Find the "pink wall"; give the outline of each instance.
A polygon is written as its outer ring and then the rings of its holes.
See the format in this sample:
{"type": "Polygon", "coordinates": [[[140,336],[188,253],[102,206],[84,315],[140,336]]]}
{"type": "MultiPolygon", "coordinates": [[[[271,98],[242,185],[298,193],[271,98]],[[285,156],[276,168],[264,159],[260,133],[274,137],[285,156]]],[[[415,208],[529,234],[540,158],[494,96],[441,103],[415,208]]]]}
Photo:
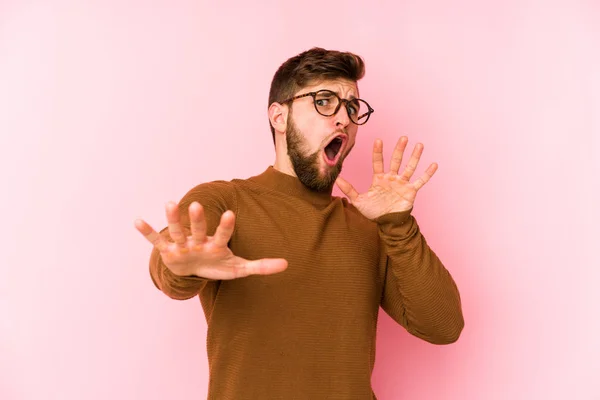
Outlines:
{"type": "Polygon", "coordinates": [[[198,301],[172,302],[153,287],[147,269],[150,247],[132,226],[138,215],[160,228],[165,223],[163,204],[180,198],[190,187],[204,181],[259,174],[274,158],[266,114],[267,90],[274,70],[288,57],[315,45],[354,51],[365,57],[368,71],[360,92],[376,109],[345,168],[344,176],[362,190],[368,182],[370,149],[375,136],[383,137],[387,154],[400,134],[425,143],[424,165],[436,160],[441,168],[417,199],[416,215],[424,233],[460,284],[467,327],[458,343],[438,348],[411,337],[382,314],[374,386],[381,400],[480,399],[600,399],[599,292],[600,185],[600,7],[596,1],[347,1],[260,2],[220,5],[197,1],[57,1],[4,1],[0,3],[0,165],[4,193],[0,198],[3,223],[0,258],[0,399],[201,399],[206,392],[205,324],[198,301]]]}

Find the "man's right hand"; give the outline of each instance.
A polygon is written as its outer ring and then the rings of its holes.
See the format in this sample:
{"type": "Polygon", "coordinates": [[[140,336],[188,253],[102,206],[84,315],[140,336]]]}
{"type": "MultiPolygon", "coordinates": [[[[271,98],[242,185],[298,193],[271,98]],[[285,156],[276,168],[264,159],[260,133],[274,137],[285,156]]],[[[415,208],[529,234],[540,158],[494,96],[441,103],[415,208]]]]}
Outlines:
{"type": "Polygon", "coordinates": [[[135,222],[135,227],[160,252],[163,262],[176,276],[196,276],[209,279],[222,280],[239,278],[254,274],[267,275],[277,273],[286,269],[289,263],[284,259],[270,259],[248,260],[235,256],[229,248],[228,243],[233,233],[235,222],[235,217],[233,211],[226,211],[221,217],[220,223],[215,232],[214,236],[206,237],[206,222],[202,206],[194,201],[189,208],[189,216],[191,235],[187,237],[182,227],[177,204],[169,202],[166,207],[169,234],[173,242],[169,241],[158,233],[147,223],[139,218],[135,222]]]}

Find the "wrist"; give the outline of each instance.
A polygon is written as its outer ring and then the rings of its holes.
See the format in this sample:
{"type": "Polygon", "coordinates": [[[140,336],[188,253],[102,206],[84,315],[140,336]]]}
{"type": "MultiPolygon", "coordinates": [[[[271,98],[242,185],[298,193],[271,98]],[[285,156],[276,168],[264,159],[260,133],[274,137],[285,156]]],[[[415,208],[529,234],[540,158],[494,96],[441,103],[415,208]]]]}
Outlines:
{"type": "Polygon", "coordinates": [[[397,225],[395,226],[403,225],[408,222],[411,216],[412,208],[408,208],[410,209],[391,210],[375,219],[375,222],[381,225],[388,224],[397,225]]]}

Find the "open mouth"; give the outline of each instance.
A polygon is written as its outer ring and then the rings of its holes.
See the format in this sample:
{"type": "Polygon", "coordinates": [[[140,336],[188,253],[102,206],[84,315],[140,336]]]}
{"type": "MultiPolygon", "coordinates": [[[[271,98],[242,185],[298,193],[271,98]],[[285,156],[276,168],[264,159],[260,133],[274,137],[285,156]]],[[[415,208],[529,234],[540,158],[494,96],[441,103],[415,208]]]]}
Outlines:
{"type": "Polygon", "coordinates": [[[324,158],[327,164],[332,166],[336,164],[339,159],[342,152],[342,148],[346,140],[346,137],[342,135],[338,135],[332,139],[330,143],[324,148],[324,158]]]}

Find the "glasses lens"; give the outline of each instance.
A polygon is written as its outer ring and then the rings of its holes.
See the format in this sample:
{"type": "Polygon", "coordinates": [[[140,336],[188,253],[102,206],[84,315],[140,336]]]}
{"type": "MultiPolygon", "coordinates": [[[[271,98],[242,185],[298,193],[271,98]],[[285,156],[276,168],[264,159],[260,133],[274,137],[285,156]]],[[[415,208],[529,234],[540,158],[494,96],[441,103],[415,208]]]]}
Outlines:
{"type": "MultiPolygon", "coordinates": [[[[316,93],[314,100],[314,103],[317,110],[321,115],[327,116],[331,116],[335,114],[340,101],[335,93],[327,90],[323,90],[316,93]]],[[[355,124],[362,125],[368,121],[370,114],[370,108],[365,101],[359,99],[355,99],[347,103],[347,110],[350,118],[355,124]]]]}
{"type": "Polygon", "coordinates": [[[348,103],[349,115],[353,122],[359,125],[366,123],[370,115],[369,110],[369,105],[364,101],[359,99],[355,99],[348,103]]]}
{"type": "Polygon", "coordinates": [[[333,92],[324,90],[318,92],[315,96],[314,102],[318,112],[325,116],[330,116],[334,114],[338,105],[339,101],[338,97],[333,92]]]}

